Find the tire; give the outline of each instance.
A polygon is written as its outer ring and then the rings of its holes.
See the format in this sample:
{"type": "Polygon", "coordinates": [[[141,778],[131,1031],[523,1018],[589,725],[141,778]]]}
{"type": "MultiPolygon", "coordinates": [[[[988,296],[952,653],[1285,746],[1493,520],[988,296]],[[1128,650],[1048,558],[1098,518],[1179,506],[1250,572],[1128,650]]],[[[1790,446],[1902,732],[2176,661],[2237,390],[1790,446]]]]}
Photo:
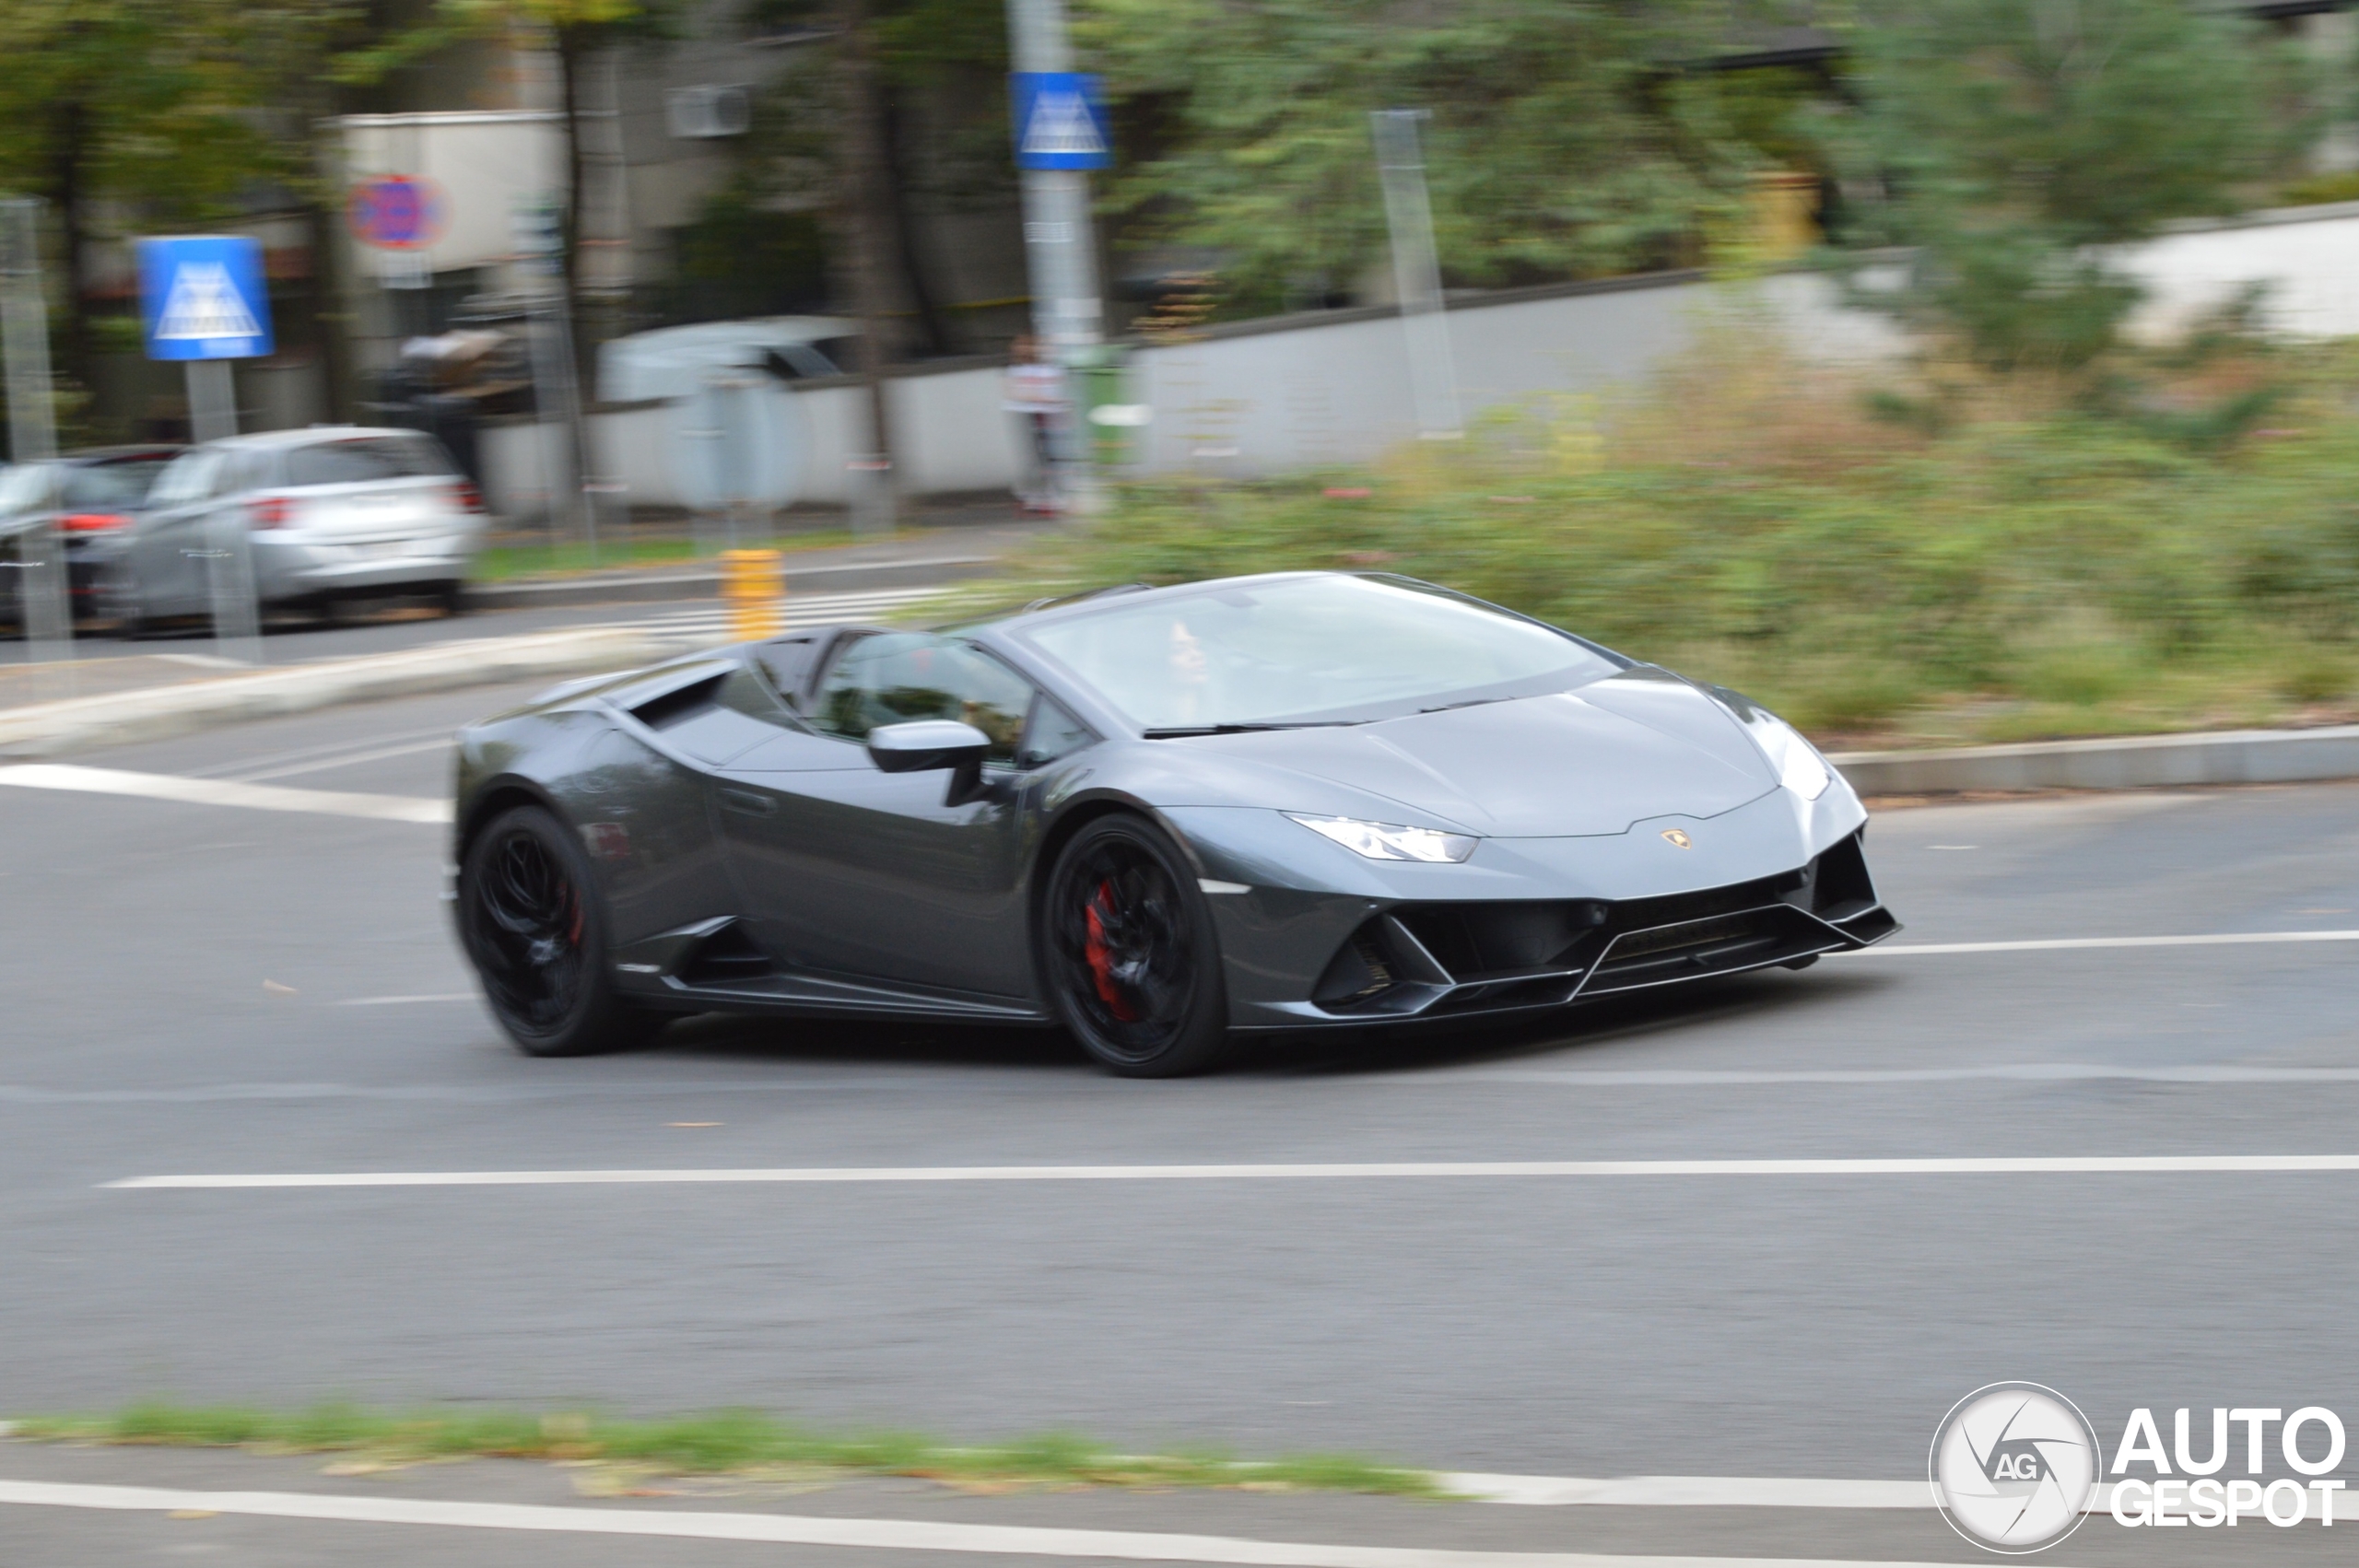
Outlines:
{"type": "Polygon", "coordinates": [[[495,1016],[520,1050],[535,1057],[580,1056],[621,1048],[650,1039],[668,1020],[630,1004],[616,994],[608,969],[604,910],[586,852],[574,834],[543,806],[520,806],[501,813],[473,838],[461,869],[458,895],[462,940],[495,1016]]]}
{"type": "Polygon", "coordinates": [[[1049,992],[1059,1018],[1093,1058],[1117,1075],[1144,1078],[1180,1076],[1203,1071],[1217,1062],[1226,1046],[1226,1008],[1220,954],[1211,916],[1194,873],[1167,835],[1141,818],[1125,814],[1102,817],[1083,827],[1062,848],[1049,880],[1040,925],[1042,965],[1049,992]]]}
{"type": "Polygon", "coordinates": [[[430,591],[431,601],[446,618],[454,618],[465,614],[468,608],[464,583],[461,581],[449,581],[436,585],[430,591]]]}

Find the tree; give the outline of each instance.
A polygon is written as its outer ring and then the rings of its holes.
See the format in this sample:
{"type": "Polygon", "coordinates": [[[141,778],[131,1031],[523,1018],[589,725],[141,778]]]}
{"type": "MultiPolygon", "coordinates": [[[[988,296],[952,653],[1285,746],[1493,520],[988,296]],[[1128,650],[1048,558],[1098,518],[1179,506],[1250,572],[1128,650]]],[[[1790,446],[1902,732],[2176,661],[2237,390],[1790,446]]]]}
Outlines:
{"type": "Polygon", "coordinates": [[[261,26],[311,10],[299,0],[248,6],[230,0],[10,0],[0,7],[0,186],[39,194],[50,203],[60,240],[61,300],[54,358],[67,381],[88,388],[96,349],[85,287],[100,210],[104,204],[127,205],[159,226],[220,216],[270,163],[268,138],[252,113],[261,99],[243,54],[261,26]]]}
{"type": "Polygon", "coordinates": [[[1904,288],[1858,296],[1910,322],[1954,334],[1978,360],[1993,367],[2080,368],[2107,349],[2141,292],[2112,254],[2173,218],[2231,210],[2239,181],[2260,173],[2285,149],[2291,126],[2271,106],[2298,99],[2288,65],[2264,47],[2252,24],[2233,10],[2173,0],[1914,0],[1893,6],[1860,30],[1859,85],[1866,109],[1845,149],[1855,171],[1884,185],[1889,196],[1861,218],[1860,240],[1916,247],[1904,288]]]}
{"type": "Polygon", "coordinates": [[[1428,111],[1425,152],[1444,275],[1457,283],[1501,284],[1614,273],[1696,261],[1708,226],[1736,212],[1752,152],[1718,130],[1676,65],[1715,49],[1728,7],[1688,0],[1630,6],[1600,0],[1442,0],[1406,11],[1390,0],[1078,0],[1081,37],[1122,103],[1121,142],[1140,148],[1107,197],[1131,240],[1161,239],[1218,249],[1223,287],[1236,303],[1268,308],[1294,296],[1343,290],[1384,254],[1385,234],[1367,118],[1372,109],[1428,111]]]}

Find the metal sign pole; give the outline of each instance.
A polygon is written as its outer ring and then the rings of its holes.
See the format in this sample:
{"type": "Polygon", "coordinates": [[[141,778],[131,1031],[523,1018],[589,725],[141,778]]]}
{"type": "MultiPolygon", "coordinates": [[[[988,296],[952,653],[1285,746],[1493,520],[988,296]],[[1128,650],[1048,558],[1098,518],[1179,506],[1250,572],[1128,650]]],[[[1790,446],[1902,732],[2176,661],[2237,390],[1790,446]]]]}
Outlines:
{"type": "MultiPolygon", "coordinates": [[[[1026,146],[1034,128],[1016,125],[1027,265],[1031,283],[1035,331],[1046,357],[1065,371],[1066,392],[1055,436],[1062,484],[1073,510],[1086,514],[1098,510],[1102,501],[1086,450],[1086,433],[1077,417],[1079,374],[1102,341],[1104,322],[1086,168],[1102,166],[1109,151],[1101,143],[1087,152],[1064,150],[1099,141],[1095,125],[1067,114],[1063,121],[1079,137],[1055,141],[1055,150],[1040,156],[1026,146]]],[[[1012,69],[1021,76],[1072,72],[1072,55],[1063,0],[1008,0],[1012,69]]]]}
{"type": "MultiPolygon", "coordinates": [[[[12,460],[33,463],[53,457],[56,451],[44,300],[42,296],[38,241],[41,202],[34,198],[11,198],[0,203],[0,338],[4,338],[12,460]]],[[[47,520],[19,537],[15,576],[24,633],[33,660],[62,665],[60,696],[72,696],[72,618],[65,549],[55,521],[64,498],[58,495],[55,505],[41,508],[47,520]]]]}
{"type": "Polygon", "coordinates": [[[1458,439],[1463,435],[1418,130],[1422,111],[1379,111],[1370,115],[1386,209],[1420,437],[1430,439],[1458,439]]]}
{"type": "Polygon", "coordinates": [[[521,269],[536,280],[527,310],[534,369],[535,414],[543,427],[548,518],[553,546],[564,530],[568,513],[579,508],[584,541],[594,566],[598,550],[596,503],[588,483],[590,468],[570,323],[570,302],[565,290],[559,204],[546,196],[519,203],[511,217],[521,269]]]}
{"type": "MultiPolygon", "coordinates": [[[[238,431],[232,359],[269,356],[275,345],[261,242],[250,236],[145,237],[136,242],[144,333],[150,359],[184,362],[192,439],[199,446],[233,438],[238,431]]],[[[241,509],[217,505],[206,519],[202,545],[195,553],[205,564],[217,649],[223,658],[242,663],[262,663],[257,593],[247,514],[241,509]]]]}
{"type": "MultiPolygon", "coordinates": [[[[248,520],[240,511],[227,507],[217,509],[207,521],[205,552],[217,656],[241,664],[260,665],[263,661],[248,520]]],[[[184,364],[193,439],[197,444],[229,439],[238,434],[232,365],[228,359],[191,359],[184,364]]]]}

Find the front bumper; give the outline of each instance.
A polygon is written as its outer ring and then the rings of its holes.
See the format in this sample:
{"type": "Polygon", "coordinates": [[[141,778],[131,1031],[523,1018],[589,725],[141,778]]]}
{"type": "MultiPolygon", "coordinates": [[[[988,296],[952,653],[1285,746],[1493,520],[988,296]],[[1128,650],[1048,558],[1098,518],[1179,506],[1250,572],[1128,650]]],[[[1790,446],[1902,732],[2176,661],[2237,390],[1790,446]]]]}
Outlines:
{"type": "Polygon", "coordinates": [[[1744,883],[1653,898],[1402,905],[1368,918],[1337,951],[1304,1003],[1285,1006],[1298,1019],[1379,1021],[1555,1006],[1660,986],[1805,962],[1821,954],[1869,946],[1899,930],[1899,922],[1876,900],[1857,832],[1799,869],[1744,883]]]}
{"type": "Polygon", "coordinates": [[[1866,813],[1842,788],[1812,803],[1778,790],[1712,819],[1669,817],[1635,824],[1627,833],[1590,837],[1485,841],[1462,866],[1363,861],[1271,812],[1185,808],[1166,813],[1197,851],[1208,882],[1246,890],[1210,896],[1223,953],[1232,1025],[1248,1030],[1373,1024],[1546,1008],[1669,984],[1809,961],[1819,954],[1869,946],[1900,928],[1877,897],[1860,844],[1866,813]]]}

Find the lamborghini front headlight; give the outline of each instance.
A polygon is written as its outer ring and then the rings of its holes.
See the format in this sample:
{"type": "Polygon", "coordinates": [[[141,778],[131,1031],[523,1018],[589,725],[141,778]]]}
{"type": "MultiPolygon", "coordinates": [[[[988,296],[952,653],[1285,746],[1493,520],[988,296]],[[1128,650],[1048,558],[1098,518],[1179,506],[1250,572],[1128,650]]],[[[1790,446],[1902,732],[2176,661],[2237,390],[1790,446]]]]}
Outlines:
{"type": "Polygon", "coordinates": [[[1370,860],[1395,861],[1462,862],[1470,857],[1479,841],[1476,837],[1424,827],[1380,824],[1340,817],[1325,817],[1286,813],[1288,818],[1370,860]]]}

